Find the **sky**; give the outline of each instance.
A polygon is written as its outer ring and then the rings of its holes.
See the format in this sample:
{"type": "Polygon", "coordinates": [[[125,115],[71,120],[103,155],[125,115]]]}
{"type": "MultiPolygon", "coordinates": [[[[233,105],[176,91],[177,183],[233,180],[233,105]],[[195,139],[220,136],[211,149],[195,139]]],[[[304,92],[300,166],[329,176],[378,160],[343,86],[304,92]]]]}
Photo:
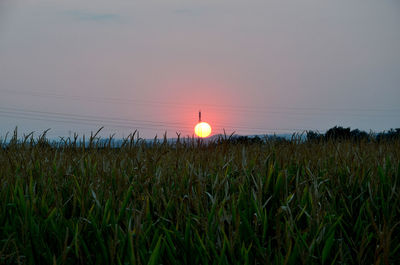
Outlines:
{"type": "Polygon", "coordinates": [[[297,1],[281,0],[217,0],[190,1],[130,0],[0,0],[0,138],[17,126],[20,134],[33,132],[37,135],[50,127],[49,136],[68,136],[74,133],[89,134],[103,126],[102,135],[126,136],[137,129],[143,138],[161,137],[165,131],[169,137],[193,135],[193,129],[198,120],[198,111],[202,110],[202,119],[212,124],[213,134],[234,132],[238,134],[290,133],[311,130],[325,131],[334,126],[357,128],[368,131],[380,131],[400,127],[400,2],[396,0],[301,0],[297,1]]]}

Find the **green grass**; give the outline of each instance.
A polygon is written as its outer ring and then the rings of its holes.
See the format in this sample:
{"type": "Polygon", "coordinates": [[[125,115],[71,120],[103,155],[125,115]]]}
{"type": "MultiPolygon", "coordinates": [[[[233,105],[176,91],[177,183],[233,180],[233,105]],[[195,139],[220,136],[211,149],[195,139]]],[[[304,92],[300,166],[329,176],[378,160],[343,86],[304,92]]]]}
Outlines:
{"type": "Polygon", "coordinates": [[[50,146],[44,137],[37,140],[27,137],[19,141],[14,138],[8,146],[1,142],[0,159],[0,264],[394,264],[400,262],[400,142],[354,142],[348,141],[334,142],[268,141],[264,144],[234,144],[223,140],[209,144],[187,139],[174,145],[163,142],[147,144],[131,135],[121,148],[111,148],[91,137],[89,147],[80,146],[73,138],[58,146],[50,146]]]}

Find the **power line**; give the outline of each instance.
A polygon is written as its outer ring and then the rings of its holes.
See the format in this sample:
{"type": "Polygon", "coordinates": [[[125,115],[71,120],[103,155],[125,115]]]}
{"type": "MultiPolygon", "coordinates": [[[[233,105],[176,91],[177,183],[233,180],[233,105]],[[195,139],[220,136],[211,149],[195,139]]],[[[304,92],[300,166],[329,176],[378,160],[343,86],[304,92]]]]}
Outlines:
{"type": "MultiPolygon", "coordinates": [[[[176,128],[178,126],[181,128],[188,128],[192,129],[192,127],[183,122],[164,122],[158,121],[140,120],[124,119],[113,117],[108,117],[87,115],[69,114],[67,113],[53,112],[32,110],[0,107],[0,113],[11,114],[22,114],[31,115],[35,113],[47,116],[59,118],[64,119],[71,119],[83,121],[88,122],[106,122],[110,124],[120,124],[115,122],[116,121],[124,122],[125,125],[140,126],[155,126],[162,127],[160,126],[176,128]]],[[[220,124],[213,127],[222,129],[227,128],[243,129],[250,130],[266,130],[265,128],[255,127],[242,126],[238,126],[226,124],[220,124]]],[[[280,129],[274,128],[276,129],[266,129],[269,130],[295,130],[300,131],[308,129],[303,128],[289,128],[280,129]]]]}
{"type": "MultiPolygon", "coordinates": [[[[126,127],[130,127],[130,128],[138,126],[155,127],[161,127],[176,128],[176,126],[165,124],[155,124],[150,121],[147,123],[130,123],[126,122],[122,124],[122,123],[110,120],[92,119],[83,118],[75,117],[66,117],[59,115],[53,115],[45,114],[38,117],[44,120],[55,121],[53,120],[62,121],[76,121],[81,123],[102,124],[106,123],[113,126],[126,127]]],[[[37,117],[39,116],[35,113],[24,112],[6,111],[0,110],[0,114],[9,115],[13,115],[17,117],[37,117]]],[[[181,126],[179,127],[190,128],[189,126],[181,126]]]]}
{"type": "Polygon", "coordinates": [[[119,124],[99,123],[88,122],[84,122],[77,120],[67,120],[47,118],[43,118],[26,115],[19,114],[1,114],[0,117],[16,118],[30,120],[34,120],[50,122],[67,123],[97,126],[102,126],[113,127],[129,129],[138,129],[155,130],[159,131],[159,129],[153,127],[141,126],[130,126],[119,124]]]}
{"type": "MultiPolygon", "coordinates": [[[[159,128],[168,129],[193,130],[192,126],[188,126],[187,123],[179,121],[155,121],[139,119],[132,119],[117,117],[96,116],[44,111],[4,107],[0,107],[0,113],[9,117],[27,119],[31,117],[37,120],[60,122],[95,125],[106,125],[111,127],[128,128],[136,128],[154,130],[159,130],[159,128]]],[[[267,108],[272,110],[261,109],[266,113],[257,111],[257,108],[244,106],[239,106],[235,107],[227,105],[220,105],[204,104],[207,106],[222,109],[217,112],[230,112],[234,111],[252,113],[262,113],[272,115],[304,115],[308,116],[333,114],[325,112],[330,109],[313,108],[271,107],[267,108]],[[291,112],[273,111],[273,109],[285,109],[291,111],[296,110],[305,110],[318,109],[324,113],[311,113],[291,112]]],[[[137,100],[114,98],[90,97],[70,96],[53,93],[43,93],[32,91],[28,91],[28,95],[37,96],[46,96],[64,99],[85,100],[85,98],[96,100],[109,100],[122,103],[133,102],[137,104],[154,104],[157,106],[164,106],[168,107],[172,106],[186,108],[193,107],[193,105],[177,103],[137,100]]],[[[276,128],[270,129],[257,127],[239,126],[228,124],[218,124],[213,126],[214,130],[230,129],[262,132],[271,131],[305,131],[310,129],[317,130],[313,128],[276,128]]],[[[399,115],[393,114],[391,115],[379,113],[366,113],[362,114],[356,113],[344,113],[350,109],[335,109],[335,111],[341,111],[348,116],[354,116],[372,118],[384,118],[399,117],[399,115]]],[[[6,91],[6,93],[26,94],[25,92],[0,89],[0,91],[6,91]]],[[[395,109],[376,109],[371,111],[400,111],[395,109]]],[[[361,111],[361,109],[354,109],[351,111],[361,111]]]]}
{"type": "MultiPolygon", "coordinates": [[[[141,126],[129,126],[118,124],[99,123],[94,123],[82,122],[78,120],[61,120],[53,119],[28,116],[8,114],[1,114],[0,117],[16,118],[30,120],[36,120],[40,121],[64,123],[88,125],[97,126],[105,126],[113,128],[113,127],[129,129],[132,130],[140,129],[156,131],[162,131],[162,129],[154,128],[155,127],[141,126]]],[[[246,131],[250,131],[254,133],[258,132],[260,134],[264,134],[270,132],[278,131],[282,131],[291,132],[296,131],[296,129],[271,128],[267,129],[258,129],[246,128],[246,131]]],[[[224,129],[229,129],[229,127],[224,128],[220,127],[213,127],[221,130],[224,129]]],[[[178,132],[181,130],[175,130],[178,132]]]]}
{"type": "MultiPolygon", "coordinates": [[[[290,107],[286,106],[282,107],[275,107],[269,106],[260,108],[260,107],[237,105],[236,106],[219,104],[200,104],[203,106],[222,110],[226,110],[238,112],[276,114],[314,115],[317,113],[301,113],[297,111],[336,112],[347,112],[347,115],[364,116],[370,116],[372,112],[399,112],[396,114],[400,114],[400,109],[389,109],[377,108],[373,109],[369,108],[329,108],[307,107],[290,107]],[[368,112],[368,114],[362,114],[350,113],[353,112],[368,112]],[[291,111],[296,111],[295,113],[282,112],[282,110],[291,111]]],[[[131,104],[133,103],[143,105],[151,105],[180,107],[186,108],[193,107],[193,104],[189,104],[180,102],[167,102],[137,99],[110,97],[86,96],[82,95],[77,96],[45,92],[29,91],[18,91],[6,89],[0,89],[0,91],[11,94],[19,94],[40,97],[46,97],[64,99],[81,100],[97,102],[99,101],[123,104],[131,104]]],[[[317,114],[323,114],[322,112],[317,114]]]]}
{"type": "MultiPolygon", "coordinates": [[[[164,122],[157,122],[142,120],[141,121],[147,123],[129,123],[125,122],[122,124],[116,121],[104,120],[97,116],[81,115],[77,115],[75,114],[71,115],[63,113],[55,113],[31,110],[19,110],[14,108],[10,111],[6,110],[8,108],[0,107],[0,116],[4,117],[25,119],[32,120],[37,120],[50,122],[71,123],[77,124],[101,126],[116,127],[130,129],[138,129],[155,130],[160,131],[160,127],[163,129],[194,129],[190,126],[178,125],[176,126],[170,125],[164,122]],[[96,117],[97,119],[80,118],[82,117],[96,117]]],[[[264,133],[270,131],[304,131],[307,129],[291,128],[257,128],[242,126],[231,126],[215,125],[213,130],[234,129],[243,129],[247,131],[255,131],[264,133]]],[[[134,120],[126,120],[131,122],[134,120]]]]}
{"type": "Polygon", "coordinates": [[[178,125],[183,125],[185,124],[181,122],[171,121],[173,122],[167,121],[168,122],[158,121],[153,121],[143,120],[131,119],[116,117],[111,117],[97,116],[89,115],[73,114],[67,113],[53,112],[43,111],[33,110],[4,107],[0,107],[0,110],[6,111],[28,113],[35,113],[54,116],[62,116],[75,117],[79,119],[83,119],[93,121],[98,121],[109,120],[114,121],[129,122],[136,123],[134,122],[145,123],[153,123],[156,125],[164,124],[167,125],[173,124],[178,125]]]}

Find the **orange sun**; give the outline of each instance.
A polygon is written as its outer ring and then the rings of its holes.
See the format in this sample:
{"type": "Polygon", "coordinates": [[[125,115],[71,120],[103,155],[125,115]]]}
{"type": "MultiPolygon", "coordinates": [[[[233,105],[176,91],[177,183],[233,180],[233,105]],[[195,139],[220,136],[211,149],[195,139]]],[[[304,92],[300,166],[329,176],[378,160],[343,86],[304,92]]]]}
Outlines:
{"type": "Polygon", "coordinates": [[[196,135],[202,138],[207,137],[211,134],[211,127],[208,123],[204,122],[200,122],[194,127],[195,133],[196,135]]]}

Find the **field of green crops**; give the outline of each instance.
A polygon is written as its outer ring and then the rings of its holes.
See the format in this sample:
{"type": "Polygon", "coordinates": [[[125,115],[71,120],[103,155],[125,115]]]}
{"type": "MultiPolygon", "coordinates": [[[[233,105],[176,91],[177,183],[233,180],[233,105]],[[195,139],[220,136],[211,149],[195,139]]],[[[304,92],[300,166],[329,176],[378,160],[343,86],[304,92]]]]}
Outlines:
{"type": "Polygon", "coordinates": [[[57,145],[50,145],[45,138],[35,139],[28,137],[0,144],[0,264],[400,264],[400,141],[314,141],[306,142],[294,139],[290,141],[269,140],[263,143],[235,143],[223,139],[207,143],[189,139],[171,143],[162,141],[151,144],[132,135],[118,148],[111,148],[107,141],[99,142],[93,137],[86,146],[71,139],[57,145]]]}

